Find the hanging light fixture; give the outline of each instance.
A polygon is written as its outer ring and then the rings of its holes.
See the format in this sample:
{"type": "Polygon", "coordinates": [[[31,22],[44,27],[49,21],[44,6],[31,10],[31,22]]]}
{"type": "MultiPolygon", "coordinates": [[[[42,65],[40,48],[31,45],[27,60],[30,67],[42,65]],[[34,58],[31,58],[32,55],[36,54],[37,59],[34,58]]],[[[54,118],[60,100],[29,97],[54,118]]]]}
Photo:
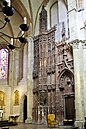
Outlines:
{"type": "MultiPolygon", "coordinates": [[[[10,50],[12,50],[19,47],[16,46],[12,43],[6,40],[6,37],[10,39],[10,40],[13,39],[17,39],[21,42],[19,43],[26,43],[27,41],[27,39],[25,37],[25,32],[29,30],[29,27],[26,23],[26,16],[24,19],[24,23],[19,26],[20,32],[21,35],[18,37],[14,37],[10,36],[2,31],[0,31],[0,38],[1,38],[6,42],[7,46],[10,50]]],[[[0,30],[1,30],[6,27],[7,24],[11,22],[9,17],[13,16],[13,15],[15,11],[16,10],[12,7],[11,2],[10,0],[2,0],[2,8],[1,6],[2,10],[0,12],[2,12],[4,15],[5,17],[3,22],[0,18],[0,22],[2,23],[2,26],[0,26],[0,30]]]]}

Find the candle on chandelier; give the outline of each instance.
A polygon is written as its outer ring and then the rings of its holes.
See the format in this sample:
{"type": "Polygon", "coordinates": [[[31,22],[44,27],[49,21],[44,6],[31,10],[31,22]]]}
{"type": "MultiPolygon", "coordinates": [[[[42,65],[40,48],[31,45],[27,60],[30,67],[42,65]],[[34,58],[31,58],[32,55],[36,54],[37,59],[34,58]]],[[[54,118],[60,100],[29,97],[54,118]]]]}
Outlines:
{"type": "Polygon", "coordinates": [[[8,4],[8,6],[11,6],[11,1],[10,0],[6,0],[8,4]]]}
{"type": "Polygon", "coordinates": [[[27,19],[28,18],[24,17],[24,24],[27,24],[27,19]]]}
{"type": "Polygon", "coordinates": [[[13,45],[13,38],[11,38],[11,45],[13,45]]]}

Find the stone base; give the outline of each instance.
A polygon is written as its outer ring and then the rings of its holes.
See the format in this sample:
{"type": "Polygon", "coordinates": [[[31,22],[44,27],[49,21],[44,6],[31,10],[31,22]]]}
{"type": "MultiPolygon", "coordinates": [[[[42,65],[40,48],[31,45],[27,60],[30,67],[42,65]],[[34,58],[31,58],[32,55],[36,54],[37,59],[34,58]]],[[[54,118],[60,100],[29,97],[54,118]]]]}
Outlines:
{"type": "Polygon", "coordinates": [[[80,120],[76,120],[74,124],[75,126],[80,128],[81,129],[85,128],[84,127],[84,122],[80,120]]]}
{"type": "Polygon", "coordinates": [[[25,122],[26,123],[32,124],[32,117],[31,119],[30,117],[26,119],[25,122]]]}

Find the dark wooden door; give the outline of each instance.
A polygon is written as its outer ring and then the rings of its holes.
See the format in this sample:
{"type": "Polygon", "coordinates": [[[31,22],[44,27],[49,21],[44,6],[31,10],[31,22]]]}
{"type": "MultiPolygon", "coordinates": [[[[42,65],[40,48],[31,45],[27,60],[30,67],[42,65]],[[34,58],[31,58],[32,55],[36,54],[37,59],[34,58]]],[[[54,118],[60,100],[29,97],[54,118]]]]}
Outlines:
{"type": "Polygon", "coordinates": [[[27,118],[27,96],[25,94],[24,105],[24,123],[27,118]]]}
{"type": "Polygon", "coordinates": [[[74,119],[75,115],[75,107],[74,100],[74,96],[67,96],[69,97],[65,97],[65,118],[68,119],[74,119]]]}

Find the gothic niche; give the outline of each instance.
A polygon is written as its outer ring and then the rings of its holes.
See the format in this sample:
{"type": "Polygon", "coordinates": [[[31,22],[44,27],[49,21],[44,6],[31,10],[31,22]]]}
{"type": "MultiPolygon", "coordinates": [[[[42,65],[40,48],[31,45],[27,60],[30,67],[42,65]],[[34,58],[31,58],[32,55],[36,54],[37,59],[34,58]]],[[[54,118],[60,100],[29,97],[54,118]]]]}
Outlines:
{"type": "Polygon", "coordinates": [[[65,71],[60,78],[59,83],[59,87],[60,91],[63,91],[64,89],[64,93],[68,93],[69,94],[73,92],[74,92],[74,81],[73,76],[69,71],[65,71]]]}
{"type": "Polygon", "coordinates": [[[40,94],[40,105],[45,106],[47,105],[47,100],[48,102],[47,97],[47,92],[45,91],[41,91],[40,94]]]}

